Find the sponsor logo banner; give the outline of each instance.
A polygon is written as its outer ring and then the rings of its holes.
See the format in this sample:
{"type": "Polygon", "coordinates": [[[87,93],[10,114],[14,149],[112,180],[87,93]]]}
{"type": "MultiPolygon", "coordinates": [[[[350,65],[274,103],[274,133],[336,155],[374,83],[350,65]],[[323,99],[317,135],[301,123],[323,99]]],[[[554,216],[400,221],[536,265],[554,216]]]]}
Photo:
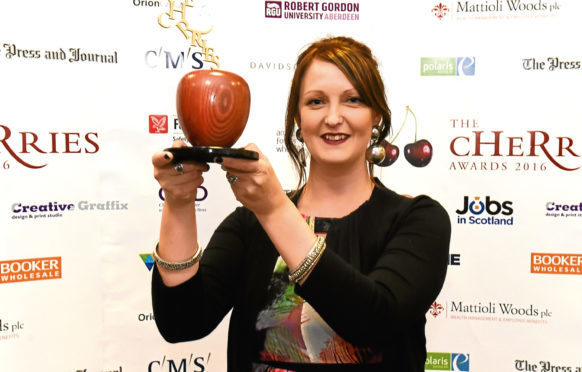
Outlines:
{"type": "Polygon", "coordinates": [[[532,361],[521,359],[516,359],[514,363],[514,367],[516,371],[539,371],[543,372],[548,371],[555,371],[582,372],[582,365],[576,366],[572,366],[562,363],[558,363],[551,361],[547,360],[537,361],[532,361]]]}
{"type": "Polygon", "coordinates": [[[559,203],[555,202],[546,202],[546,216],[551,217],[562,217],[566,218],[571,217],[582,217],[582,202],[578,203],[568,204],[559,203]]]}
{"type": "Polygon", "coordinates": [[[554,253],[531,253],[531,273],[538,274],[565,274],[582,275],[582,254],[554,253]]]}
{"type": "Polygon", "coordinates": [[[14,260],[4,261],[0,261],[0,284],[5,284],[7,283],[40,280],[57,279],[61,279],[61,257],[48,257],[44,258],[35,258],[14,260]]]}
{"type": "Polygon", "coordinates": [[[292,19],[305,20],[326,21],[334,20],[343,21],[359,21],[359,2],[325,2],[303,1],[265,1],[265,6],[264,13],[265,18],[282,19],[292,19]]]}
{"type": "Polygon", "coordinates": [[[456,20],[469,20],[473,21],[482,20],[507,20],[520,19],[543,18],[554,17],[560,12],[562,3],[554,0],[548,2],[541,0],[483,0],[479,1],[469,1],[441,2],[432,6],[431,11],[436,18],[440,20],[445,20],[449,18],[456,20]]]}
{"type": "Polygon", "coordinates": [[[449,146],[453,159],[450,163],[449,170],[454,171],[486,171],[528,173],[542,174],[550,169],[557,169],[568,172],[580,170],[582,163],[574,138],[560,135],[556,136],[545,130],[529,130],[519,133],[509,133],[504,130],[484,130],[477,119],[450,119],[451,128],[455,131],[456,135],[451,139],[449,146]]]}
{"type": "Polygon", "coordinates": [[[464,196],[462,208],[456,210],[458,224],[481,225],[514,225],[514,217],[508,217],[513,214],[512,201],[507,201],[499,202],[493,199],[489,196],[486,196],[484,202],[480,196],[476,196],[471,200],[468,196],[464,196]]]}
{"type": "Polygon", "coordinates": [[[427,352],[427,356],[424,368],[426,370],[455,371],[470,371],[469,366],[469,354],[457,353],[427,352]]]}
{"type": "Polygon", "coordinates": [[[421,76],[475,76],[475,57],[421,57],[420,70],[421,76]]]}
{"type": "Polygon", "coordinates": [[[468,302],[461,300],[454,300],[444,303],[435,301],[429,309],[428,313],[435,318],[439,318],[444,314],[445,318],[456,320],[471,320],[501,322],[525,323],[536,324],[548,324],[548,319],[552,317],[552,312],[547,308],[540,307],[534,304],[520,305],[508,302],[468,302]]]}
{"type": "Polygon", "coordinates": [[[57,50],[43,50],[39,48],[17,45],[13,43],[3,43],[2,46],[5,49],[1,52],[7,60],[20,60],[24,59],[29,60],[46,61],[50,63],[63,62],[76,63],[74,62],[105,64],[118,64],[118,51],[91,51],[79,48],[60,48],[57,50]]]}

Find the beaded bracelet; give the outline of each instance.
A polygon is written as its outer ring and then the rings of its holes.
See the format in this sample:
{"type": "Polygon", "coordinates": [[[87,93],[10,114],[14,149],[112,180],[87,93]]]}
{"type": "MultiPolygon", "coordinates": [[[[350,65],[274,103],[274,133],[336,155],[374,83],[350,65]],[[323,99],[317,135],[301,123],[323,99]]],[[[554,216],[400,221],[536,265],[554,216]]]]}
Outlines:
{"type": "Polygon", "coordinates": [[[326,248],[325,237],[319,236],[314,243],[314,245],[308,254],[295,270],[292,271],[289,275],[289,280],[293,282],[298,283],[310,272],[313,267],[319,260],[323,252],[326,248]]]}
{"type": "Polygon", "coordinates": [[[155,262],[161,267],[167,270],[173,270],[171,271],[182,270],[188,268],[192,266],[200,260],[202,254],[202,250],[198,241],[197,252],[189,259],[185,261],[181,262],[171,262],[163,260],[158,254],[158,248],[159,242],[156,242],[152,255],[155,262]]]}

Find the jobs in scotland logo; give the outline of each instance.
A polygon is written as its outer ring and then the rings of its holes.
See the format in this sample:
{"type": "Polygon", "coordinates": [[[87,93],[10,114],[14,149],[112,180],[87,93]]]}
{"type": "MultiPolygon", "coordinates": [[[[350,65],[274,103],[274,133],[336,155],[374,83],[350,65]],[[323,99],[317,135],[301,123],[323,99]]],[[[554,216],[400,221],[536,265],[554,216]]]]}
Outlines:
{"type": "Polygon", "coordinates": [[[489,196],[486,196],[484,200],[479,196],[474,196],[472,199],[468,196],[464,196],[462,208],[456,210],[458,224],[481,225],[514,225],[512,202],[510,201],[506,201],[500,202],[493,199],[489,196]]]}
{"type": "Polygon", "coordinates": [[[421,76],[475,76],[475,57],[421,57],[421,70],[420,72],[421,76]]]}

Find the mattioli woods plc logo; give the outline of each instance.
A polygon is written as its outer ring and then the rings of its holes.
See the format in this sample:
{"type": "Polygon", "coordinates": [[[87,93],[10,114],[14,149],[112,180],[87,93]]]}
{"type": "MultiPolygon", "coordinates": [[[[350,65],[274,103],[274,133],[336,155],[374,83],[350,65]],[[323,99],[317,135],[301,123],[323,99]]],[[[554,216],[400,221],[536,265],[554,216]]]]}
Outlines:
{"type": "Polygon", "coordinates": [[[50,157],[74,154],[93,155],[99,151],[98,136],[98,132],[52,132],[44,133],[28,131],[15,132],[5,125],[0,124],[0,171],[10,169],[13,161],[27,168],[34,169],[39,169],[45,167],[48,163],[46,159],[50,157]],[[2,158],[1,156],[8,153],[8,158],[2,158]],[[27,158],[34,157],[34,161],[27,158]]]}
{"type": "Polygon", "coordinates": [[[452,158],[448,170],[458,172],[510,172],[542,174],[552,169],[569,172],[578,170],[582,165],[582,161],[575,143],[574,138],[566,136],[555,136],[544,130],[529,130],[519,133],[507,133],[503,130],[482,130],[477,119],[456,119],[450,119],[450,125],[454,133],[449,146],[452,158]]]}
{"type": "Polygon", "coordinates": [[[513,225],[514,221],[512,203],[511,201],[505,201],[501,202],[494,200],[489,196],[487,196],[483,199],[479,196],[475,196],[471,200],[469,196],[464,196],[462,208],[456,210],[458,224],[481,225],[513,225]]]}
{"type": "MultiPolygon", "coordinates": [[[[215,52],[208,42],[207,36],[212,30],[212,26],[201,29],[189,18],[194,12],[194,3],[189,0],[178,1],[172,0],[168,0],[168,7],[166,11],[158,15],[157,20],[158,25],[165,29],[175,29],[177,35],[181,35],[188,43],[187,50],[167,50],[161,47],[146,51],[145,56],[145,62],[148,67],[154,68],[178,69],[183,68],[202,69],[205,62],[210,64],[210,69],[216,69],[220,68],[219,57],[215,52]]],[[[197,17],[202,20],[208,17],[197,17]]]]}
{"type": "Polygon", "coordinates": [[[522,304],[517,304],[509,302],[500,302],[486,301],[488,302],[475,301],[469,302],[461,300],[453,300],[448,302],[439,302],[435,301],[431,306],[428,313],[434,317],[431,319],[443,318],[455,320],[485,321],[502,322],[541,324],[547,324],[552,316],[552,311],[545,307],[540,307],[532,303],[522,304]]]}
{"type": "Polygon", "coordinates": [[[0,261],[0,284],[28,281],[55,279],[61,279],[61,257],[46,257],[44,258],[38,258],[24,259],[4,261],[0,261]]]}
{"type": "Polygon", "coordinates": [[[558,14],[561,8],[561,3],[554,0],[548,2],[541,0],[480,0],[476,1],[457,1],[453,3],[436,3],[430,8],[433,15],[440,20],[444,18],[451,18],[455,20],[469,20],[474,21],[501,20],[505,19],[510,20],[524,18],[543,18],[555,16],[558,14]]]}

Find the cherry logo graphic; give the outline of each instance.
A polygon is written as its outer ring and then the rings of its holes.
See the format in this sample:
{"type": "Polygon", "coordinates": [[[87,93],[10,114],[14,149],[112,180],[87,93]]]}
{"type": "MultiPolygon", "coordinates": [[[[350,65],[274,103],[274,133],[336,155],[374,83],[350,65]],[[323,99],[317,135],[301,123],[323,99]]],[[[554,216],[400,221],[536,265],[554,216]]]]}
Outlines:
{"type": "Polygon", "coordinates": [[[384,147],[385,149],[385,155],[386,153],[384,160],[380,163],[377,165],[384,167],[392,165],[398,158],[399,156],[399,148],[395,145],[393,145],[386,140],[385,139],[380,142],[380,145],[384,147]]]}
{"type": "Polygon", "coordinates": [[[415,129],[414,142],[407,144],[404,148],[404,155],[407,161],[412,165],[416,167],[423,167],[429,164],[432,158],[433,150],[432,146],[428,140],[424,139],[417,140],[417,132],[418,128],[416,116],[410,108],[409,106],[406,106],[406,113],[402,125],[392,140],[392,142],[388,142],[387,140],[383,140],[379,143],[385,148],[386,156],[383,162],[377,165],[382,166],[390,166],[398,159],[399,153],[399,148],[395,145],[393,143],[401,132],[407,120],[408,114],[409,113],[413,116],[415,123],[415,129]]]}
{"type": "Polygon", "coordinates": [[[404,149],[404,155],[407,160],[411,164],[416,167],[423,167],[427,165],[431,160],[433,151],[432,146],[426,139],[422,139],[413,143],[407,144],[404,149]]]}

